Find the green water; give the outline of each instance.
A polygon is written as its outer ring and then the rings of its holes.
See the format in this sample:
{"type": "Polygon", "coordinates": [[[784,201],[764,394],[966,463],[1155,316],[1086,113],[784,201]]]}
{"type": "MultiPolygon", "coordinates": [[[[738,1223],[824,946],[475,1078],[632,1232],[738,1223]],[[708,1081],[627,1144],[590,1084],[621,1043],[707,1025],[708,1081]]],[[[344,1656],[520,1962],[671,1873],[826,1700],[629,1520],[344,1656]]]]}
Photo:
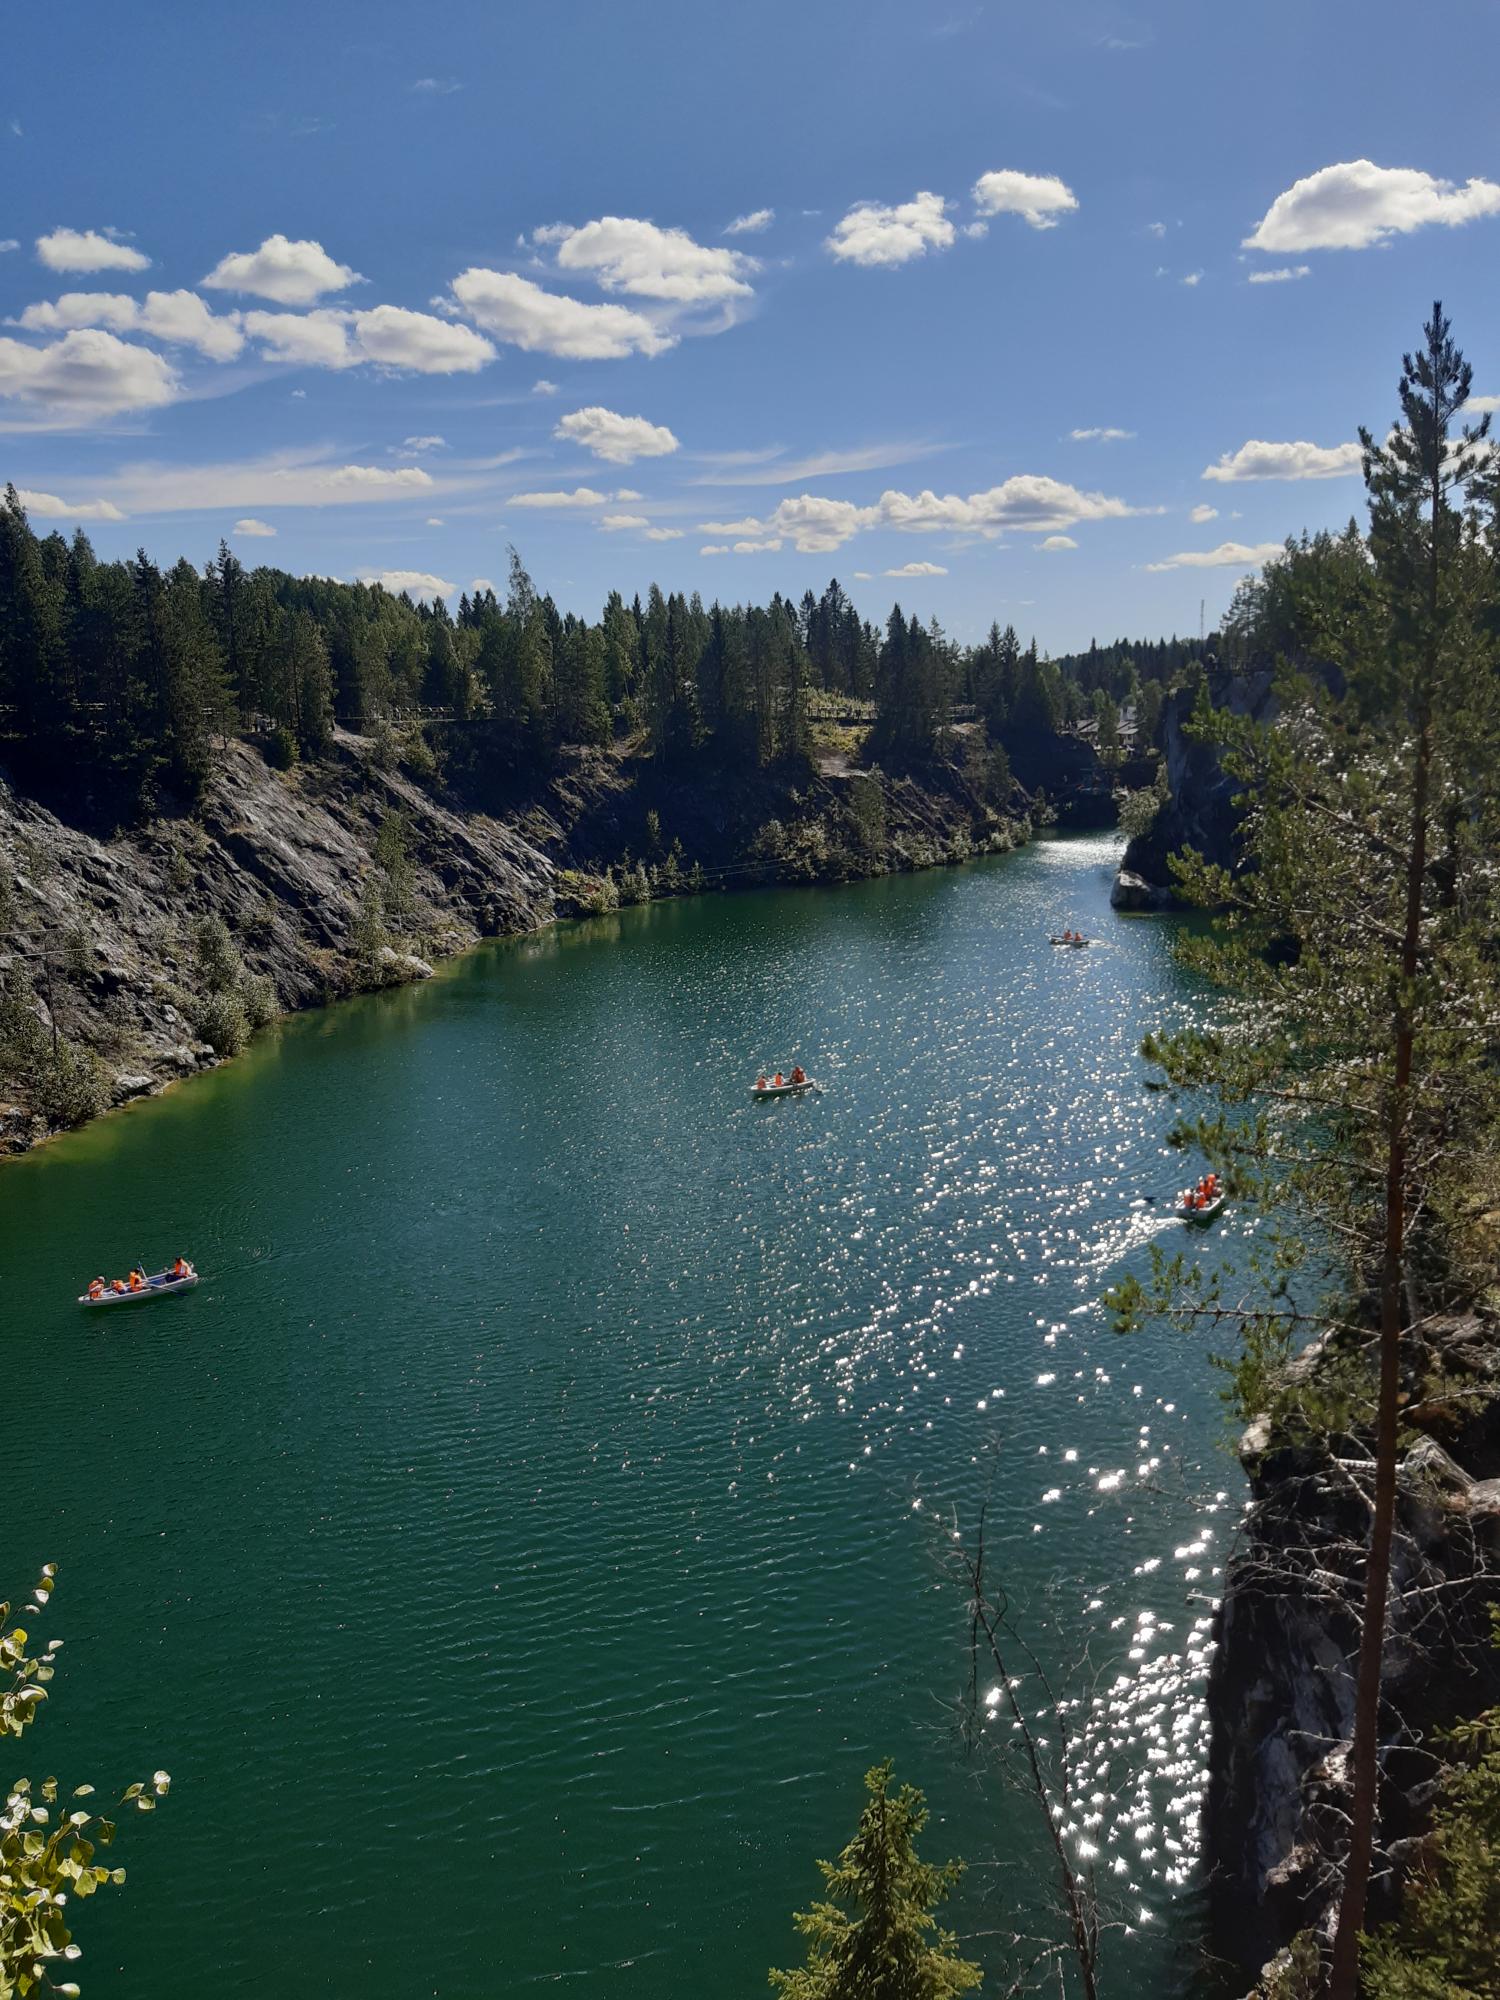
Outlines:
{"type": "Polygon", "coordinates": [[[130,1882],[86,1911],[81,1974],[95,2000],[276,1995],[479,1996],[560,1984],[590,2000],[738,2000],[797,1952],[788,1919],[854,1821],[865,1766],[887,1752],[933,1802],[927,1850],[971,1859],[955,1921],[990,1938],[1035,1901],[1044,1857],[1029,1809],[959,1743],[953,1716],[967,1673],[962,1604],[940,1567],[953,1516],[991,1489],[991,1545],[1041,1652],[1061,1664],[1088,1644],[1089,1767],[1071,1840],[1097,1843],[1134,1928],[1111,1945],[1114,1993],[1157,1993],[1194,1931],[1193,1824],[1202,1771],[1203,1622],[1239,1493],[1192,1521],[1154,1490],[1193,1470],[1231,1486],[1204,1361],[1165,1331],[1122,1346],[1095,1308],[1102,1286],[1168,1222],[1138,1199],[1177,1180],[1133,1049],[1144,1026],[1185,1006],[1166,923],[1110,916],[1111,839],[1084,837],[959,870],[858,886],[679,902],[476,952],[428,984],[285,1024],[239,1062],[0,1170],[5,1509],[0,1586],[17,1596],[48,1558],[61,1578],[44,1630],[67,1637],[50,1711],[26,1744],[21,1768],[107,1784],[169,1768],[168,1806],[125,1827],[130,1882]],[[91,1317],[71,1303],[87,1278],[182,1252],[205,1274],[193,1296],[91,1317]],[[755,1068],[801,1058],[828,1087],[821,1098],[751,1104],[755,1068]],[[1091,952],[1050,951],[1044,934],[1069,922],[1102,935],[1091,952]]]}

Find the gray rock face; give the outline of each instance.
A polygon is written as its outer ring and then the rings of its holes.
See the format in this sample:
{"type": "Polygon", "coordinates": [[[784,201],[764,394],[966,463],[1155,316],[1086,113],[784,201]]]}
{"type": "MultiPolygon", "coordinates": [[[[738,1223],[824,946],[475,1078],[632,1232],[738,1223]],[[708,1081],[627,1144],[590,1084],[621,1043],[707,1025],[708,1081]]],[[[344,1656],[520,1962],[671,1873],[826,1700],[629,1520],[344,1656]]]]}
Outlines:
{"type": "Polygon", "coordinates": [[[1118,873],[1111,890],[1111,906],[1117,910],[1131,912],[1159,910],[1173,907],[1175,900],[1171,890],[1148,881],[1141,875],[1122,867],[1118,873]]]}
{"type": "MultiPolygon", "coordinates": [[[[1373,1466],[1353,1439],[1277,1448],[1264,1421],[1251,1426],[1240,1446],[1255,1494],[1225,1580],[1209,1689],[1212,1736],[1205,1828],[1215,1949],[1252,1976],[1304,1927],[1331,1928],[1347,1825],[1346,1760],[1353,1727],[1353,1690],[1373,1466]]],[[[1386,1636],[1381,1846],[1396,1858],[1375,1883],[1372,1919],[1388,1913],[1402,1878],[1399,1857],[1424,1826],[1437,1762],[1425,1745],[1435,1728],[1494,1699],[1487,1607],[1500,1595],[1500,1477],[1474,1477],[1457,1453],[1478,1453],[1469,1462],[1500,1471],[1493,1420],[1500,1412],[1496,1383],[1497,1329],[1472,1314],[1432,1322],[1410,1365],[1414,1382],[1436,1369],[1454,1390],[1453,1402],[1408,1403],[1406,1418],[1446,1429],[1447,1445],[1429,1431],[1415,1440],[1400,1466],[1391,1607],[1386,1636]]],[[[1336,1359],[1336,1340],[1328,1335],[1294,1365],[1304,1382],[1336,1359]]]]}

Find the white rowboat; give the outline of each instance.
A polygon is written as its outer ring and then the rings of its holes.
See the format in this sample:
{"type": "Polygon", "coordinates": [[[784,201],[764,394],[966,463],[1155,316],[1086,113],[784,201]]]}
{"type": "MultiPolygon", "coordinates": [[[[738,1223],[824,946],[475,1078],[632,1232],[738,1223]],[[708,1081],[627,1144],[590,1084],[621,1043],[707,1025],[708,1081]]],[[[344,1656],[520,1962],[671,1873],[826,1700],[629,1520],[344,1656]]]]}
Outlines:
{"type": "Polygon", "coordinates": [[[1086,937],[1067,938],[1055,936],[1049,938],[1049,943],[1054,946],[1064,946],[1074,948],[1081,948],[1092,945],[1093,939],[1086,937]]]}
{"type": "Polygon", "coordinates": [[[821,1087],[812,1078],[808,1078],[799,1083],[787,1082],[780,1084],[752,1085],[750,1094],[757,1099],[775,1098],[820,1091],[821,1087]]]}
{"type": "Polygon", "coordinates": [[[101,1308],[138,1303],[169,1294],[184,1292],[195,1287],[199,1281],[197,1271],[189,1267],[188,1275],[180,1278],[174,1277],[169,1270],[148,1275],[141,1289],[115,1292],[107,1288],[100,1297],[95,1298],[86,1293],[78,1297],[78,1303],[87,1308],[101,1308]]]}
{"type": "Polygon", "coordinates": [[[1181,1199],[1175,1211],[1177,1218],[1187,1222],[1206,1223],[1217,1217],[1226,1205],[1227,1196],[1221,1192],[1204,1206],[1191,1206],[1185,1199],[1181,1199]]]}

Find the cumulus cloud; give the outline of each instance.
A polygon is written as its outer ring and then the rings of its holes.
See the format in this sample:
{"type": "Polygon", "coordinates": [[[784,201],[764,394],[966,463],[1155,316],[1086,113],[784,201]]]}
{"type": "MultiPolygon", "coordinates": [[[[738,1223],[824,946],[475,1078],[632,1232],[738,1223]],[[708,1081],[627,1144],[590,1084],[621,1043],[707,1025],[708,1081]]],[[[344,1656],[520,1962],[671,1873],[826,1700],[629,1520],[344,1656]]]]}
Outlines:
{"type": "Polygon", "coordinates": [[[1227,540],[1213,550],[1181,552],[1145,566],[1148,571],[1159,572],[1185,568],[1231,567],[1248,568],[1257,567],[1282,551],[1282,543],[1268,542],[1253,547],[1227,540]]]}
{"type": "Polygon", "coordinates": [[[275,313],[257,309],[244,313],[242,323],[247,333],[260,341],[263,358],[278,363],[339,369],[356,365],[364,358],[350,338],[348,315],[334,309],[320,309],[305,313],[275,313]]]}
{"type": "Polygon", "coordinates": [[[725,544],[705,544],[700,549],[700,556],[716,556],[730,553],[729,545],[725,544]]]}
{"type": "Polygon", "coordinates": [[[404,593],[413,598],[429,602],[436,598],[447,598],[453,594],[455,587],[453,583],[430,573],[406,569],[362,569],[356,572],[358,581],[379,585],[392,594],[404,593]]]}
{"type": "Polygon", "coordinates": [[[616,490],[612,496],[615,501],[620,503],[641,501],[645,495],[634,489],[622,488],[616,490]]]}
{"type": "Polygon", "coordinates": [[[1309,275],[1311,267],[1305,264],[1294,266],[1286,266],[1264,270],[1254,271],[1249,274],[1248,282],[1252,284],[1271,284],[1297,281],[1309,275]]]}
{"type": "Polygon", "coordinates": [[[836,550],[864,529],[883,528],[904,532],[952,532],[977,534],[993,540],[1008,530],[1054,534],[1081,521],[1125,518],[1144,511],[1111,496],[1082,490],[1042,475],[1017,475],[993,488],[965,496],[936,494],[927,489],[913,496],[890,488],[873,504],[865,505],[808,494],[783,499],[769,516],[697,523],[701,533],[722,537],[741,536],[760,543],[772,537],[791,540],[800,553],[821,553],[836,550]]]}
{"type": "Polygon", "coordinates": [[[121,333],[142,332],[172,344],[192,346],[209,359],[224,361],[235,358],[243,349],[244,337],[235,314],[217,315],[191,290],[151,291],[142,302],[123,294],[83,292],[65,293],[54,301],[34,303],[22,312],[15,324],[30,330],[54,331],[93,327],[121,333]]]}
{"type": "Polygon", "coordinates": [[[141,271],[149,267],[151,260],[139,251],[108,233],[91,230],[81,231],[65,228],[58,228],[36,239],[36,253],[39,260],[52,271],[93,272],[109,269],[141,271]]]}
{"type": "Polygon", "coordinates": [[[201,282],[211,288],[253,294],[286,306],[310,306],[323,296],[363,281],[354,270],[334,260],[316,240],[289,240],[283,233],[268,236],[256,251],[226,255],[201,282]]]}
{"type": "Polygon", "coordinates": [[[1070,431],[1069,438],[1073,441],[1111,441],[1132,439],[1137,435],[1133,431],[1116,427],[1095,427],[1077,428],[1070,431]]]}
{"type": "Polygon", "coordinates": [[[236,536],[254,538],[270,538],[276,536],[277,530],[273,525],[254,517],[245,517],[234,522],[233,532],[236,536]]]}
{"type": "Polygon", "coordinates": [[[1179,281],[1184,287],[1195,288],[1200,284],[1205,274],[1201,269],[1185,274],[1179,281]]]}
{"type": "Polygon", "coordinates": [[[0,337],[0,395],[46,410],[66,423],[164,405],[175,398],[180,384],[173,370],[161,356],[98,328],[70,331],[58,341],[39,347],[0,337]]]}
{"type": "Polygon", "coordinates": [[[736,251],[701,245],[681,228],[663,228],[647,220],[607,215],[576,228],[562,224],[533,232],[533,242],[555,246],[558,269],[589,274],[607,291],[619,291],[679,305],[717,303],[751,295],[746,277],[757,268],[753,260],[736,251]]]}
{"type": "Polygon", "coordinates": [[[866,201],[851,207],[826,240],[826,246],[836,259],[868,267],[896,267],[923,255],[930,249],[945,249],[953,243],[956,229],[945,213],[948,205],[943,196],[921,191],[912,200],[895,206],[866,201]]]}
{"type": "Polygon", "coordinates": [[[470,594],[478,594],[486,592],[494,593],[496,589],[494,581],[486,576],[472,579],[470,586],[470,594]]]}
{"type": "Polygon", "coordinates": [[[1074,550],[1079,546],[1074,539],[1064,534],[1054,534],[1046,537],[1040,544],[1042,550],[1048,552],[1060,552],[1074,550]]]}
{"type": "Polygon", "coordinates": [[[382,305],[353,315],[354,334],[364,357],[383,366],[425,374],[475,373],[495,358],[496,350],[488,339],[465,326],[429,314],[389,305],[382,305]]]}
{"type": "Polygon", "coordinates": [[[1033,228],[1041,230],[1054,228],[1062,215],[1078,210],[1077,198],[1061,179],[1055,176],[1036,176],[1013,170],[1003,170],[985,173],[975,183],[972,192],[976,207],[982,216],[990,217],[1004,213],[1018,214],[1033,228]]]}
{"type": "Polygon", "coordinates": [[[1500,411],[1500,396],[1484,395],[1480,396],[1471,396],[1464,407],[1464,414],[1482,414],[1488,412],[1500,411]]]}
{"type": "Polygon", "coordinates": [[[570,413],[561,418],[553,433],[557,439],[578,444],[598,458],[614,464],[628,464],[639,458],[667,455],[679,449],[679,440],[667,426],[654,424],[639,416],[622,416],[601,406],[590,406],[570,413]]]}
{"type": "Polygon", "coordinates": [[[603,532],[616,532],[642,530],[649,526],[648,518],[640,515],[625,513],[616,513],[603,516],[598,525],[603,532]]]}
{"type": "Polygon", "coordinates": [[[764,207],[740,216],[726,226],[723,235],[761,234],[770,227],[775,217],[775,209],[764,207]]]}
{"type": "Polygon", "coordinates": [[[910,578],[940,576],[947,576],[949,572],[946,567],[924,561],[911,561],[899,567],[889,568],[884,572],[885,576],[893,578],[910,578]]]}
{"type": "Polygon", "coordinates": [[[558,393],[558,385],[544,378],[539,378],[532,386],[531,394],[540,397],[548,397],[558,393]]]}
{"type": "Polygon", "coordinates": [[[1361,448],[1355,441],[1326,449],[1303,440],[1279,443],[1251,439],[1236,452],[1223,454],[1217,463],[1204,469],[1202,478],[1225,483],[1267,480],[1301,480],[1340,477],[1360,471],[1361,448]]]}
{"type": "Polygon", "coordinates": [[[1328,166],[1298,181],[1276,198],[1252,234],[1244,240],[1245,247],[1269,252],[1296,253],[1320,249],[1363,248],[1428,225],[1457,226],[1477,218],[1500,213],[1500,185],[1476,177],[1460,186],[1412,168],[1381,168],[1365,158],[1328,166]]]}
{"type": "Polygon", "coordinates": [[[497,338],[526,350],[571,359],[621,359],[635,353],[655,355],[674,345],[675,336],[664,332],[642,313],[614,304],[590,304],[565,295],[552,293],[524,277],[473,266],[454,279],[451,293],[461,312],[497,338]]]}
{"type": "Polygon", "coordinates": [[[77,502],[69,502],[54,494],[22,488],[17,491],[23,508],[34,518],[86,521],[121,521],[127,517],[108,499],[77,502]]]}
{"type": "Polygon", "coordinates": [[[684,530],[661,526],[652,526],[644,530],[645,538],[652,541],[661,542],[683,538],[684,530]]]}
{"type": "Polygon", "coordinates": [[[571,491],[553,490],[520,493],[511,496],[507,505],[537,510],[589,509],[607,504],[609,498],[606,494],[581,486],[571,491]]]}
{"type": "Polygon", "coordinates": [[[1190,520],[1196,524],[1204,524],[1218,517],[1218,509],[1205,503],[1201,503],[1191,508],[1189,515],[1190,520]]]}

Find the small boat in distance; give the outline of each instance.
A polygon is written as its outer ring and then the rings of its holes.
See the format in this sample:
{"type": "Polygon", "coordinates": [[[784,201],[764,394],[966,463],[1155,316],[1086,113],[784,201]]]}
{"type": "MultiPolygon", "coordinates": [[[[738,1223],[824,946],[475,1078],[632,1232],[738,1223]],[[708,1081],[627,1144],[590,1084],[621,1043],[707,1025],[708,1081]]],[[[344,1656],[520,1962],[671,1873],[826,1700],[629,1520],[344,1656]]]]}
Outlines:
{"type": "Polygon", "coordinates": [[[1197,1188],[1186,1190],[1179,1196],[1174,1212],[1178,1219],[1192,1223],[1207,1223],[1216,1218],[1226,1206],[1227,1195],[1222,1187],[1216,1183],[1207,1189],[1201,1184],[1197,1188]]]}
{"type": "Polygon", "coordinates": [[[803,1094],[808,1092],[821,1093],[821,1087],[798,1066],[788,1076],[780,1072],[769,1078],[762,1072],[751,1087],[751,1097],[762,1099],[803,1094]]]}
{"type": "Polygon", "coordinates": [[[150,1274],[141,1274],[139,1283],[133,1286],[125,1280],[103,1285],[98,1279],[77,1299],[80,1305],[87,1308],[121,1306],[190,1290],[200,1281],[195,1266],[182,1259],[184,1268],[180,1274],[173,1268],[150,1274]],[[114,1283],[121,1284],[121,1289],[114,1289],[114,1283]]]}
{"type": "Polygon", "coordinates": [[[1054,946],[1066,946],[1076,948],[1088,947],[1094,940],[1090,937],[1079,934],[1064,934],[1059,936],[1055,935],[1049,938],[1049,943],[1054,946]]]}

